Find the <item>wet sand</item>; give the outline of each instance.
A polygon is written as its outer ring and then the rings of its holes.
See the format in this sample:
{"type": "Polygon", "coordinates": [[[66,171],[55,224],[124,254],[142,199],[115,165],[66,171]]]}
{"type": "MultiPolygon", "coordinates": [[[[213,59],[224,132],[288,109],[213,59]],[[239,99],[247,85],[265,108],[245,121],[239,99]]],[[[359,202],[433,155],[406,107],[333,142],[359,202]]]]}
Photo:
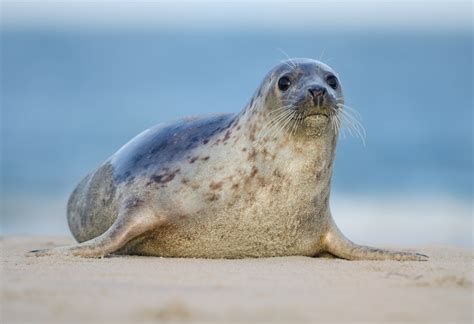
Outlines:
{"type": "Polygon", "coordinates": [[[26,236],[1,238],[1,323],[49,323],[174,322],[178,321],[201,322],[283,322],[287,323],[306,322],[414,322],[439,323],[450,322],[471,323],[473,300],[473,250],[453,247],[417,247],[416,251],[430,255],[429,262],[361,261],[348,261],[336,259],[296,257],[232,260],[180,259],[128,256],[114,256],[101,259],[86,259],[70,257],[26,257],[25,252],[32,249],[44,248],[72,242],[71,238],[26,236]]]}

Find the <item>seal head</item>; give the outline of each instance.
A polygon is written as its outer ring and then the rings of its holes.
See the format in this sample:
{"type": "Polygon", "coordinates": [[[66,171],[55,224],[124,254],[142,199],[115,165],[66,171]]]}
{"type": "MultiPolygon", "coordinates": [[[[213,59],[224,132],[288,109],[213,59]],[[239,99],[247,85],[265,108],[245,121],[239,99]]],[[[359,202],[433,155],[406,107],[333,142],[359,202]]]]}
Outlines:
{"type": "Polygon", "coordinates": [[[321,135],[329,125],[334,129],[340,126],[340,119],[338,112],[344,103],[344,97],[338,75],[334,70],[325,64],[311,59],[291,59],[274,68],[267,76],[265,83],[268,87],[265,107],[272,124],[282,125],[289,119],[297,121],[295,125],[289,122],[286,128],[294,134],[310,136],[321,135]]]}

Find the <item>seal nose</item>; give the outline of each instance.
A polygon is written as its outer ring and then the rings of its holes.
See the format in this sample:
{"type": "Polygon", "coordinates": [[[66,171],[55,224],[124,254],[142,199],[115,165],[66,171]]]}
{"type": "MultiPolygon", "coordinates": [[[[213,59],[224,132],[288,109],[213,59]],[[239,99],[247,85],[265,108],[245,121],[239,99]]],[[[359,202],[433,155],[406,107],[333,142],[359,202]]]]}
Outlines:
{"type": "Polygon", "coordinates": [[[326,93],[326,88],[321,86],[313,86],[308,89],[308,90],[313,98],[314,99],[321,97],[323,97],[326,93]]]}

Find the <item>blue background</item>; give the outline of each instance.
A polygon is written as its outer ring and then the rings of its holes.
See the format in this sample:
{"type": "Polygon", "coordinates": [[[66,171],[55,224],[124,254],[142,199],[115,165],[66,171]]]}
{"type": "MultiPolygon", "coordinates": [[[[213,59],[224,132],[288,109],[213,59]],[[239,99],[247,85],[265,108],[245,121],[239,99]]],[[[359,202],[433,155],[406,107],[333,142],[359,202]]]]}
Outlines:
{"type": "MultiPolygon", "coordinates": [[[[242,109],[268,70],[285,57],[280,48],[292,57],[320,58],[339,72],[348,104],[360,112],[367,134],[366,145],[354,138],[341,138],[338,147],[333,184],[333,197],[350,197],[352,202],[364,199],[422,197],[424,204],[444,199],[461,211],[458,215],[444,215],[448,224],[453,216],[463,221],[463,226],[471,224],[472,198],[472,35],[469,31],[432,33],[404,31],[319,31],[295,32],[256,30],[167,29],[75,30],[47,28],[5,28],[1,30],[2,44],[2,131],[2,231],[7,234],[26,233],[66,233],[64,209],[67,196],[81,178],[138,133],[154,124],[184,116],[220,112],[236,112],[242,109]],[[40,217],[48,217],[51,226],[36,226],[40,217]],[[59,207],[51,209],[53,202],[59,207]]],[[[441,242],[469,244],[468,230],[461,239],[447,226],[447,239],[441,242]]],[[[424,237],[416,243],[437,242],[436,237],[424,237]]]]}

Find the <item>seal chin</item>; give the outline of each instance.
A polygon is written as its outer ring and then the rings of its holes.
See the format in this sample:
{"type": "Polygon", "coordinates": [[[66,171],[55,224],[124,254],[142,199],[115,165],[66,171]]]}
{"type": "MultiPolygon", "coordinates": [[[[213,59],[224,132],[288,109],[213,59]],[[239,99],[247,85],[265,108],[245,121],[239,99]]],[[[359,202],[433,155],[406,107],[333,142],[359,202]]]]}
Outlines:
{"type": "Polygon", "coordinates": [[[325,114],[321,113],[317,113],[317,114],[308,115],[308,116],[304,118],[304,122],[307,127],[316,128],[323,126],[327,124],[329,120],[329,116],[325,114]]]}
{"type": "Polygon", "coordinates": [[[329,116],[323,113],[317,113],[306,116],[303,120],[303,127],[305,135],[311,138],[318,137],[322,135],[329,124],[330,118],[329,116]]]}

